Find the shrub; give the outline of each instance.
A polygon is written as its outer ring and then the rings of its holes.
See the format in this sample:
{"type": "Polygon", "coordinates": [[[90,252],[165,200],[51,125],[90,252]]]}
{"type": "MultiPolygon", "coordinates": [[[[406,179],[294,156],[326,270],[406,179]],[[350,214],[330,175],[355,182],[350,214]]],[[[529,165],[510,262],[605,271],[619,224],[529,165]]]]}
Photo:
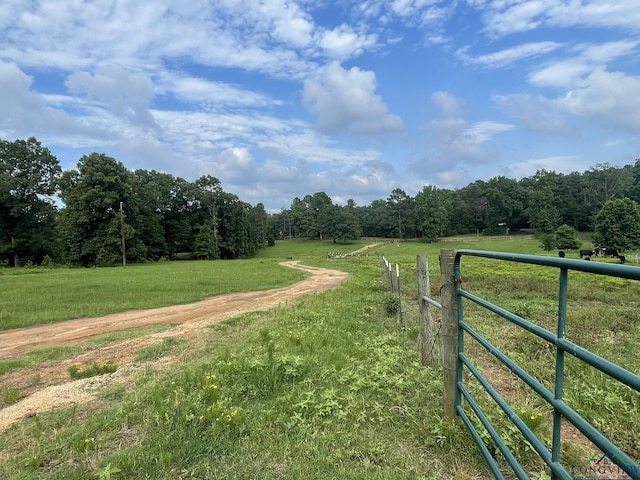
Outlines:
{"type": "Polygon", "coordinates": [[[547,233],[543,233],[538,236],[539,241],[540,239],[542,249],[545,251],[549,251],[553,250],[556,244],[556,239],[554,235],[552,234],[547,233]]]}
{"type": "Polygon", "coordinates": [[[52,268],[54,267],[54,263],[52,259],[49,255],[45,255],[41,263],[41,266],[45,268],[52,268]]]}
{"type": "Polygon", "coordinates": [[[570,226],[565,224],[559,227],[558,228],[555,235],[556,239],[556,248],[563,250],[578,249],[582,246],[582,242],[578,238],[578,234],[577,230],[570,226]]]}
{"type": "Polygon", "coordinates": [[[398,314],[400,309],[400,300],[396,295],[391,293],[386,293],[382,301],[383,309],[384,313],[388,316],[393,316],[398,314]]]}

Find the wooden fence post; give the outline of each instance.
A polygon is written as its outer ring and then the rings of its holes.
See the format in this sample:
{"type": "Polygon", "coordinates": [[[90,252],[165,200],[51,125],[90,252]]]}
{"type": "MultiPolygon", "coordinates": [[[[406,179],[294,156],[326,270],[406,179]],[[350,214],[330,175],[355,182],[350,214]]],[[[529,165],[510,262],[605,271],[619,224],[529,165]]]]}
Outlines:
{"type": "Polygon", "coordinates": [[[392,268],[390,263],[383,254],[382,258],[384,274],[383,272],[384,281],[388,284],[389,291],[394,292],[394,284],[393,277],[391,269],[392,268]]]}
{"type": "Polygon", "coordinates": [[[433,359],[433,347],[434,342],[433,333],[434,329],[430,306],[422,297],[431,297],[430,289],[428,259],[427,255],[417,255],[417,262],[418,289],[420,318],[419,321],[419,348],[422,365],[427,365],[431,363],[433,359]]]}
{"type": "Polygon", "coordinates": [[[456,250],[441,250],[439,258],[440,262],[441,278],[442,332],[442,362],[444,373],[444,415],[448,418],[456,418],[455,408],[457,385],[458,339],[459,332],[458,325],[458,311],[456,299],[456,288],[454,278],[454,266],[456,250]]]}
{"type": "Polygon", "coordinates": [[[402,298],[400,280],[400,275],[399,266],[400,265],[396,264],[396,272],[397,286],[398,302],[400,322],[404,329],[406,330],[406,325],[404,320],[404,316],[402,306],[402,298]]]}

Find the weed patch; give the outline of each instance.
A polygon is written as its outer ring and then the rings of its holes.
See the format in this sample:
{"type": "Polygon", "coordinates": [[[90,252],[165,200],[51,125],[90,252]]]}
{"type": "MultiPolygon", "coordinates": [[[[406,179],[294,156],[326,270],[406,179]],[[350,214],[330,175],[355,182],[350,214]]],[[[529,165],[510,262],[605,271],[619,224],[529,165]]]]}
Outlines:
{"type": "Polygon", "coordinates": [[[398,315],[400,308],[400,301],[399,297],[395,294],[391,293],[385,293],[382,298],[382,305],[383,311],[386,316],[390,317],[398,315]]]}
{"type": "Polygon", "coordinates": [[[110,362],[103,363],[99,362],[95,362],[87,367],[82,369],[75,365],[68,366],[68,372],[71,378],[74,379],[89,378],[91,377],[115,372],[118,366],[110,362]]]}
{"type": "Polygon", "coordinates": [[[0,362],[0,375],[3,375],[7,373],[24,367],[28,362],[24,359],[2,359],[0,362]]]}
{"type": "Polygon", "coordinates": [[[18,401],[21,396],[21,392],[19,388],[14,386],[8,386],[0,390],[1,394],[2,402],[2,406],[12,404],[18,401]]]}
{"type": "Polygon", "coordinates": [[[178,346],[186,344],[186,341],[182,339],[169,337],[170,338],[165,338],[161,341],[139,349],[134,360],[139,361],[149,361],[156,360],[165,356],[169,355],[175,351],[178,346]]]}

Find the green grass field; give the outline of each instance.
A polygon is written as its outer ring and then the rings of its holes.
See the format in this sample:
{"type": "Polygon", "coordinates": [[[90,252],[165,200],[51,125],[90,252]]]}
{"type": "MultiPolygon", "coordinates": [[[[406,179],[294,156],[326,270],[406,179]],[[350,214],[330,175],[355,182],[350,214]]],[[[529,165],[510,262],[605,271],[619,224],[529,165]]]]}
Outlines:
{"type": "Polygon", "coordinates": [[[43,324],[67,319],[91,317],[130,310],[151,308],[198,301],[210,296],[239,291],[261,290],[289,285],[305,277],[303,272],[279,266],[276,262],[267,259],[259,260],[162,262],[154,264],[130,265],[125,268],[117,267],[89,269],[3,269],[0,278],[0,330],[43,324]]]}
{"type": "MultiPolygon", "coordinates": [[[[437,299],[440,283],[437,256],[441,249],[467,248],[542,254],[537,241],[515,237],[488,241],[470,237],[463,242],[382,244],[356,257],[327,258],[327,252],[352,252],[366,243],[335,245],[330,242],[279,242],[256,259],[237,263],[238,279],[234,289],[262,288],[251,278],[258,267],[278,274],[277,262],[290,259],[351,272],[351,279],[340,287],[267,312],[247,314],[209,328],[204,348],[197,350],[175,341],[139,351],[139,360],[145,367],[133,387],[116,384],[101,393],[99,406],[81,406],[45,413],[16,424],[0,434],[0,478],[25,479],[147,478],[288,479],[487,479],[491,475],[465,427],[442,418],[442,373],[439,366],[421,367],[411,329],[417,323],[416,254],[429,255],[432,293],[437,299]],[[400,265],[407,332],[384,304],[388,294],[382,281],[379,254],[400,265]],[[147,363],[167,351],[182,361],[160,375],[147,363]]],[[[636,314],[640,288],[635,282],[602,280],[580,274],[571,280],[569,338],[638,373],[637,351],[640,329],[636,314]]],[[[554,323],[557,276],[504,262],[497,266],[464,261],[462,270],[466,288],[547,327],[554,323]]],[[[566,394],[574,406],[636,459],[640,454],[636,431],[640,421],[640,403],[637,392],[617,388],[591,371],[569,361],[566,394]]],[[[548,382],[551,350],[494,317],[469,308],[467,315],[496,344],[544,382],[548,382]]],[[[163,269],[185,269],[184,275],[175,270],[163,283],[166,290],[176,290],[175,301],[193,301],[214,291],[215,287],[190,297],[180,281],[201,264],[213,269],[226,262],[182,262],[140,266],[149,273],[146,280],[153,283],[163,269]]],[[[488,412],[533,479],[547,478],[544,468],[496,409],[488,412]]],[[[514,381],[507,401],[540,419],[536,429],[545,441],[549,439],[549,409],[514,381]]],[[[33,303],[37,303],[41,282],[53,272],[0,276],[1,283],[20,278],[33,303]]],[[[590,448],[577,439],[565,446],[562,459],[569,464],[591,457],[590,448]]],[[[101,285],[100,273],[117,276],[115,269],[77,270],[77,281],[101,285]]],[[[469,344],[470,352],[486,372],[498,371],[481,349],[469,344]]],[[[59,304],[46,322],[70,318],[59,304]]],[[[296,280],[284,269],[283,277],[270,280],[279,285],[296,280]]],[[[6,389],[4,397],[14,397],[16,392],[6,389]]]]}

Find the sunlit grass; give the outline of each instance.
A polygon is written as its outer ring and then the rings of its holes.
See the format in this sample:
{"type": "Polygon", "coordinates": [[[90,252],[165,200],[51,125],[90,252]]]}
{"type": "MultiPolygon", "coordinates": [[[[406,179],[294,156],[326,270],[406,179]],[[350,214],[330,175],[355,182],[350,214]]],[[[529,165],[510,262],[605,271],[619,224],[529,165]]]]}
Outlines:
{"type": "Polygon", "coordinates": [[[84,347],[77,345],[55,345],[31,350],[23,356],[19,358],[0,359],[0,375],[19,369],[40,365],[44,363],[51,362],[72,357],[84,351],[84,347]]]}
{"type": "MultiPolygon", "coordinates": [[[[464,426],[442,418],[442,372],[438,366],[421,367],[411,328],[417,321],[416,254],[429,255],[432,296],[438,300],[440,285],[438,258],[441,249],[466,248],[553,256],[557,252],[543,252],[535,239],[486,240],[481,237],[460,242],[383,244],[353,258],[326,258],[335,246],[330,242],[278,242],[253,262],[274,262],[290,259],[351,272],[351,280],[335,289],[268,312],[250,313],[210,327],[203,337],[202,348],[190,351],[188,361],[157,374],[150,365],[135,379],[135,387],[112,389],[118,393],[102,397],[99,411],[93,406],[47,413],[25,421],[0,435],[0,478],[94,478],[109,465],[120,470],[115,478],[198,478],[483,479],[492,477],[464,426]],[[386,306],[378,255],[384,254],[392,263],[400,266],[407,332],[386,306]]],[[[583,274],[570,275],[567,338],[637,372],[640,329],[636,315],[640,293],[638,282],[620,281],[583,274]]],[[[463,287],[554,332],[557,314],[558,278],[555,269],[525,268],[520,264],[463,258],[463,287]]],[[[569,403],[636,459],[639,448],[634,426],[640,424],[638,393],[612,384],[600,374],[569,357],[566,364],[565,397],[569,403]]],[[[502,319],[465,304],[466,319],[502,350],[548,386],[553,384],[555,348],[502,319]]],[[[483,349],[468,341],[465,347],[516,410],[547,443],[551,435],[549,407],[511,374],[500,369],[483,349]]],[[[544,469],[511,424],[490,401],[480,400],[533,479],[544,469]]],[[[564,442],[563,463],[586,460],[583,442],[564,442]]],[[[169,344],[143,352],[153,359],[175,351],[180,345],[169,344]]],[[[337,245],[334,251],[351,252],[362,244],[337,245]]],[[[470,382],[470,388],[482,399],[482,393],[470,382]]]]}
{"type": "Polygon", "coordinates": [[[352,259],[352,280],[331,291],[304,298],[293,305],[266,312],[250,313],[208,328],[201,350],[189,352],[189,361],[158,374],[147,368],[135,381],[136,388],[118,389],[118,395],[101,396],[102,408],[81,407],[43,414],[16,425],[0,436],[0,448],[6,461],[0,464],[0,477],[92,478],[109,465],[120,470],[116,478],[257,478],[426,479],[485,478],[487,471],[466,431],[457,424],[441,419],[441,385],[439,368],[421,368],[413,343],[394,317],[386,317],[380,298],[385,292],[378,280],[377,258],[352,259]]]}
{"type": "Polygon", "coordinates": [[[194,302],[211,296],[239,291],[259,290],[280,287],[293,283],[306,277],[303,272],[279,266],[275,260],[235,260],[231,261],[202,261],[168,262],[120,267],[88,269],[52,269],[14,270],[6,269],[0,277],[0,330],[36,325],[74,318],[90,317],[136,309],[142,309],[194,302]],[[34,272],[29,275],[22,272],[34,272]]]}
{"type": "MultiPolygon", "coordinates": [[[[640,293],[640,282],[570,271],[566,335],[569,340],[635,373],[640,373],[636,346],[640,340],[640,325],[637,321],[640,293]]],[[[559,273],[557,269],[469,257],[462,257],[463,288],[551,331],[556,334],[559,290],[559,273]]],[[[570,357],[567,361],[565,395],[571,405],[633,457],[640,457],[640,445],[635,434],[629,430],[629,424],[640,424],[640,395],[627,387],[604,377],[594,369],[570,357]]],[[[553,391],[555,375],[555,347],[505,320],[464,301],[465,319],[510,357],[553,391]]],[[[489,241],[481,239],[456,243],[443,242],[434,244],[404,243],[379,246],[368,253],[384,254],[392,264],[399,264],[406,311],[415,299],[415,255],[427,254],[429,258],[432,296],[438,300],[441,281],[437,260],[441,249],[472,249],[555,256],[557,252],[544,252],[536,240],[507,240],[489,241]]],[[[505,374],[502,380],[496,377],[501,368],[491,355],[483,355],[484,349],[468,338],[466,348],[499,384],[515,407],[528,402],[540,411],[548,411],[550,407],[512,374],[505,374]]],[[[595,448],[585,439],[579,442],[564,442],[564,465],[579,461],[581,456],[595,448]]],[[[526,448],[514,440],[520,434],[510,430],[513,426],[490,400],[484,404],[503,427],[508,439],[525,454],[526,448]]],[[[593,258],[597,262],[618,263],[614,258],[593,258]]],[[[547,414],[543,431],[549,433],[551,417],[547,414]]],[[[567,258],[579,258],[576,252],[568,252],[567,258]]],[[[528,449],[524,457],[535,460],[528,449]]]]}

